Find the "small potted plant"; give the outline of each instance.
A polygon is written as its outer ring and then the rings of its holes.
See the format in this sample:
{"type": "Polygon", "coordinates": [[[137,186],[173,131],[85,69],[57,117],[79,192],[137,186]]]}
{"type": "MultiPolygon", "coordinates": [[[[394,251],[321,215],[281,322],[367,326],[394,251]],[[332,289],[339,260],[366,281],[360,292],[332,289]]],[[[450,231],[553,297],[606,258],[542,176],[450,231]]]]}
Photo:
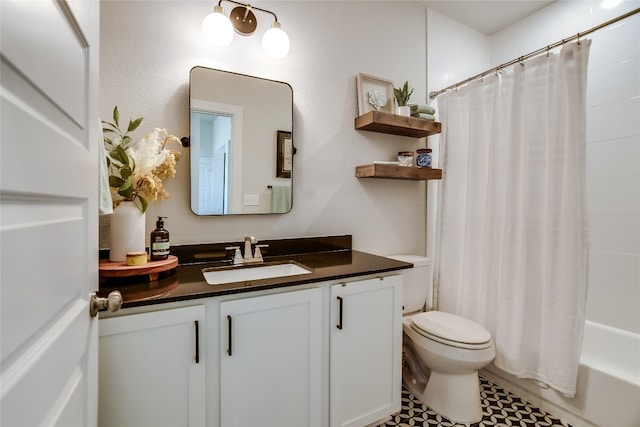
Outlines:
{"type": "Polygon", "coordinates": [[[405,81],[404,85],[398,88],[394,88],[394,95],[398,106],[396,110],[396,114],[404,116],[410,116],[410,108],[407,104],[411,95],[413,92],[413,88],[409,88],[408,81],[405,81]]]}

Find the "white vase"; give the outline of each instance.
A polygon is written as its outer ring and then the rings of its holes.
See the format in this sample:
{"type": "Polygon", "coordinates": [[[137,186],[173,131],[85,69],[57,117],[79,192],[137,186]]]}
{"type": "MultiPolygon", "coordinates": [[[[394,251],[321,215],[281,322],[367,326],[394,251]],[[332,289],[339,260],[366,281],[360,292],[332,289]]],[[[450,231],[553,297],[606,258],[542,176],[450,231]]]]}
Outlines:
{"type": "Polygon", "coordinates": [[[406,106],[397,106],[396,109],[396,113],[397,115],[406,116],[410,116],[410,106],[404,105],[406,106]]]}
{"type": "Polygon", "coordinates": [[[111,216],[110,241],[110,261],[115,262],[126,261],[126,254],[132,252],[145,252],[145,213],[142,213],[138,206],[135,202],[128,202],[124,201],[115,207],[111,216]]]}

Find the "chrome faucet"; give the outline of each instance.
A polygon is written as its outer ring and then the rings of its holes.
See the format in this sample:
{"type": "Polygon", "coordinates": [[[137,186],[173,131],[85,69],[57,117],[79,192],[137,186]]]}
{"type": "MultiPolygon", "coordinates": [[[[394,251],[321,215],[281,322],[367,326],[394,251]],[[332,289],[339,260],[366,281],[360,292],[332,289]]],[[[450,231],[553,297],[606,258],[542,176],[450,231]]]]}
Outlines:
{"type": "Polygon", "coordinates": [[[258,240],[253,236],[248,236],[244,238],[244,257],[240,251],[240,246],[232,246],[224,248],[230,250],[234,250],[233,264],[235,265],[239,264],[260,263],[264,262],[261,250],[261,248],[269,247],[266,244],[258,245],[258,240]],[[255,244],[255,253],[253,247],[255,244]]]}
{"type": "Polygon", "coordinates": [[[244,238],[244,257],[245,262],[249,262],[254,259],[254,257],[252,245],[257,244],[258,240],[253,236],[248,236],[244,238]]]}

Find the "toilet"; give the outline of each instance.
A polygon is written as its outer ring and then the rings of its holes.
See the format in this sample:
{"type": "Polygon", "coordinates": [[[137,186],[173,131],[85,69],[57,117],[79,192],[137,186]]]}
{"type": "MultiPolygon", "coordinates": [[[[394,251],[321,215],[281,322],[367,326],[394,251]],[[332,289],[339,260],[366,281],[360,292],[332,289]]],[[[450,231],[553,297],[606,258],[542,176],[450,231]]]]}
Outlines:
{"type": "Polygon", "coordinates": [[[388,256],[399,261],[414,263],[414,268],[403,271],[403,382],[413,395],[434,411],[454,422],[463,423],[474,423],[482,420],[482,414],[478,370],[490,364],[495,356],[495,349],[490,333],[482,326],[470,320],[454,314],[438,311],[422,311],[425,307],[429,310],[432,305],[432,298],[427,279],[430,262],[428,258],[412,255],[388,256]]]}

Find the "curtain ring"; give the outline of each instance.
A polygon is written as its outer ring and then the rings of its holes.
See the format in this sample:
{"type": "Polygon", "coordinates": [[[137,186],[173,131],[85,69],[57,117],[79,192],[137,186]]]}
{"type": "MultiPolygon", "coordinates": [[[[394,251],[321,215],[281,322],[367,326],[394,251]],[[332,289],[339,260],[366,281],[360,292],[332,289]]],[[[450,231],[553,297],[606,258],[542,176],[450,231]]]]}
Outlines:
{"type": "Polygon", "coordinates": [[[548,58],[550,54],[550,45],[547,46],[546,57],[548,58]]]}
{"type": "Polygon", "coordinates": [[[580,34],[578,31],[577,36],[577,44],[579,45],[581,44],[580,39],[580,34]]]}
{"type": "Polygon", "coordinates": [[[524,67],[524,57],[520,56],[522,57],[519,57],[518,61],[520,65],[524,67]]]}

